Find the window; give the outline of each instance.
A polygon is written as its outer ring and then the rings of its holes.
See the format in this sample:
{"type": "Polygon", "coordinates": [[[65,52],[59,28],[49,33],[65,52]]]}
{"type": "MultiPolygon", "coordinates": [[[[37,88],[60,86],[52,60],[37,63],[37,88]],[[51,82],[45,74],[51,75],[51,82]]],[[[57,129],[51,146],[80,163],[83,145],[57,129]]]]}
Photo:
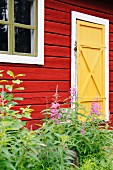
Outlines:
{"type": "Polygon", "coordinates": [[[104,117],[108,122],[109,118],[109,21],[106,19],[96,17],[89,15],[88,15],[73,11],[72,14],[72,41],[71,56],[72,62],[71,69],[72,67],[71,74],[71,87],[76,86],[77,90],[77,94],[78,102],[84,105],[86,109],[86,110],[90,110],[91,106],[91,103],[96,101],[100,103],[102,107],[102,111],[104,115],[104,117]],[[75,49],[75,45],[76,43],[76,47],[75,49]]]}
{"type": "Polygon", "coordinates": [[[44,0],[0,0],[0,62],[22,63],[35,64],[43,64],[44,62],[44,0]]]}

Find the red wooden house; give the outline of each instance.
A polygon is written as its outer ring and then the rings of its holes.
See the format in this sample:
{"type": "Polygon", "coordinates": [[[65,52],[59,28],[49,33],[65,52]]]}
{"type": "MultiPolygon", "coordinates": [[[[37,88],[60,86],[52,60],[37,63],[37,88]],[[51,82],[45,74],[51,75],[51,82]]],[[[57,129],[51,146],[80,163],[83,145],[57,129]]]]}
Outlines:
{"type": "Polygon", "coordinates": [[[107,121],[112,121],[113,119],[112,115],[113,111],[113,2],[109,0],[94,1],[86,0],[32,0],[1,0],[0,3],[0,69],[5,70],[12,70],[15,74],[19,73],[23,73],[26,75],[23,79],[24,80],[23,84],[26,90],[19,95],[25,98],[24,102],[20,102],[20,106],[29,105],[35,110],[32,114],[32,119],[27,121],[28,127],[36,128],[35,124],[39,123],[42,118],[41,110],[46,108],[55,92],[56,87],[58,84],[58,89],[61,100],[68,97],[70,87],[76,85],[78,93],[78,98],[81,103],[85,104],[89,107],[90,103],[93,101],[95,96],[98,96],[100,102],[101,102],[107,121]]]}

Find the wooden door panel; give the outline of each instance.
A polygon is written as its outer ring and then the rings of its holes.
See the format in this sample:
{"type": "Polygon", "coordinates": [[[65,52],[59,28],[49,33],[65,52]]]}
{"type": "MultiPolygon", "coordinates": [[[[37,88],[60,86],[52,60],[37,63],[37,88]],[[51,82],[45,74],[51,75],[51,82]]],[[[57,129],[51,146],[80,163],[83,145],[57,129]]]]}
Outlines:
{"type": "Polygon", "coordinates": [[[78,101],[82,104],[84,104],[87,110],[90,110],[91,104],[94,100],[95,101],[99,102],[102,106],[102,112],[105,113],[105,28],[103,25],[97,24],[92,23],[79,20],[77,20],[77,74],[78,78],[77,79],[78,97],[78,101]]]}

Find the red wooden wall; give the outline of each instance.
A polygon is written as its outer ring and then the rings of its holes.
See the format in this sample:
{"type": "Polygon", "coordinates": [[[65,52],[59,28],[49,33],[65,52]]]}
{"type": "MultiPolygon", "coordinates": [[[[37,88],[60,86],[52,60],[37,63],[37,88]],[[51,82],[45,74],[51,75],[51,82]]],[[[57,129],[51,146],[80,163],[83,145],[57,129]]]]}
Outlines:
{"type": "MultiPolygon", "coordinates": [[[[49,30],[52,30],[51,32],[57,33],[57,40],[54,39],[54,42],[52,38],[51,42],[54,43],[59,41],[59,45],[66,46],[70,48],[71,26],[71,11],[76,11],[92,15],[103,18],[108,19],[110,23],[110,33],[109,40],[110,38],[109,46],[110,48],[109,55],[110,75],[110,85],[109,89],[110,103],[110,121],[112,121],[113,123],[113,115],[112,117],[113,111],[113,2],[104,0],[99,1],[97,0],[94,1],[86,0],[46,0],[45,17],[45,18],[50,21],[45,22],[45,26],[47,26],[49,25],[49,30]],[[62,44],[63,41],[63,45],[62,44]]],[[[44,29],[48,31],[47,27],[44,29]]]]}
{"type": "MultiPolygon", "coordinates": [[[[11,69],[15,73],[24,73],[26,76],[22,79],[24,80],[23,84],[25,87],[25,91],[20,93],[18,94],[25,98],[24,103],[23,101],[19,103],[19,106],[31,105],[34,110],[32,114],[32,120],[27,120],[27,125],[30,129],[31,124],[34,130],[36,127],[35,123],[39,123],[42,118],[41,110],[46,108],[46,107],[51,101],[52,96],[55,92],[56,87],[58,84],[59,95],[61,96],[61,100],[69,96],[70,81],[70,77],[71,63],[70,65],[71,57],[71,10],[76,11],[96,16],[104,18],[109,19],[110,23],[110,114],[111,114],[110,118],[112,121],[113,105],[113,5],[111,1],[101,0],[102,1],[94,0],[96,1],[84,0],[45,0],[45,44],[44,48],[45,52],[45,62],[44,66],[32,65],[24,64],[10,64],[0,63],[0,69],[7,70],[11,69]]],[[[18,93],[15,94],[17,97],[18,93]]]]}

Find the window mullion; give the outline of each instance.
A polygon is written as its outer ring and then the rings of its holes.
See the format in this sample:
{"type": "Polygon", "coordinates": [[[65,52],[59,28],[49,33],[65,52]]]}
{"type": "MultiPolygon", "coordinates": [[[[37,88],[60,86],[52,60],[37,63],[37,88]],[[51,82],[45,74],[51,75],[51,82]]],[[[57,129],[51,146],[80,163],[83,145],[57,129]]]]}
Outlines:
{"type": "Polygon", "coordinates": [[[14,46],[15,42],[14,35],[14,0],[12,0],[12,23],[11,21],[12,25],[11,23],[12,30],[11,28],[12,32],[11,30],[12,43],[12,47],[11,51],[12,49],[12,54],[14,54],[14,46]]]}
{"type": "Polygon", "coordinates": [[[7,25],[9,24],[9,21],[0,20],[0,24],[7,25]]]}
{"type": "Polygon", "coordinates": [[[13,54],[14,48],[14,0],[11,0],[9,3],[9,24],[10,22],[9,27],[9,53],[12,54],[13,54]]]}
{"type": "Polygon", "coordinates": [[[14,27],[24,28],[28,29],[32,29],[35,30],[37,28],[31,25],[27,25],[19,23],[14,23],[14,27]]]}
{"type": "Polygon", "coordinates": [[[9,3],[9,0],[8,1],[8,19],[9,23],[8,27],[9,25],[8,34],[8,51],[10,55],[11,53],[11,20],[10,22],[11,18],[11,9],[10,8],[11,4],[11,0],[9,3]]]}
{"type": "Polygon", "coordinates": [[[37,31],[38,33],[37,28],[37,13],[38,5],[38,1],[34,0],[34,24],[35,28],[34,33],[34,45],[33,43],[34,47],[34,54],[37,55],[37,31]]]}

